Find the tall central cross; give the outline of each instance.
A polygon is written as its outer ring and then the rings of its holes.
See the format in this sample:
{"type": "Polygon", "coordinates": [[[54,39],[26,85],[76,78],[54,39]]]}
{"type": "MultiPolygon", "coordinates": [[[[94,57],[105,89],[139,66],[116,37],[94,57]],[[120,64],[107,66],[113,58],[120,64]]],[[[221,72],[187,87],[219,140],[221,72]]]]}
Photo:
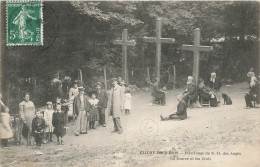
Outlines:
{"type": "Polygon", "coordinates": [[[124,82],[128,83],[128,76],[127,59],[127,46],[135,46],[136,44],[137,43],[133,40],[128,40],[128,34],[127,29],[124,29],[122,33],[122,40],[115,40],[114,43],[116,45],[122,45],[122,78],[126,81],[124,82]]]}
{"type": "Polygon", "coordinates": [[[158,18],[156,24],[156,37],[145,37],[143,38],[145,42],[151,42],[156,43],[156,77],[160,79],[160,73],[161,57],[161,44],[164,43],[174,43],[175,41],[175,39],[173,38],[162,38],[161,32],[162,26],[161,20],[162,19],[158,18]]]}
{"type": "Polygon", "coordinates": [[[199,66],[200,52],[208,52],[213,50],[213,47],[211,46],[201,46],[200,43],[200,30],[201,29],[197,28],[194,31],[194,45],[182,45],[182,50],[184,50],[193,51],[194,55],[193,68],[193,77],[195,78],[196,90],[197,91],[198,82],[199,78],[199,66]]]}

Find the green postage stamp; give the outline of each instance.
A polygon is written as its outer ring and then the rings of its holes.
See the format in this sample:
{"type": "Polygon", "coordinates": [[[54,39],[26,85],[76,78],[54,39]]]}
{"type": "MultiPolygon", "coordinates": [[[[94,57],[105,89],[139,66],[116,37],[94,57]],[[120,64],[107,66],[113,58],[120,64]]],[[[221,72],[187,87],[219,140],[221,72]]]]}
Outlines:
{"type": "Polygon", "coordinates": [[[7,0],[6,4],[7,28],[7,43],[5,43],[9,46],[30,45],[43,45],[43,21],[42,8],[43,6],[42,2],[38,1],[16,1],[8,2],[7,0]]]}

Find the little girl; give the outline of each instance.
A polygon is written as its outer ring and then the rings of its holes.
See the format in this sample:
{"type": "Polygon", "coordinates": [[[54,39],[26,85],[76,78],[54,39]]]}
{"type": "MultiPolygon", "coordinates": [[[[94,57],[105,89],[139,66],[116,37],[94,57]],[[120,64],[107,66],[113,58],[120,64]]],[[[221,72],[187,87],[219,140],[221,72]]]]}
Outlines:
{"type": "Polygon", "coordinates": [[[91,97],[89,100],[89,102],[91,105],[90,113],[89,118],[89,128],[91,129],[95,129],[95,122],[99,119],[97,118],[98,116],[98,112],[97,105],[99,101],[100,100],[96,99],[96,95],[95,92],[91,92],[93,93],[90,93],[91,97]]]}
{"type": "Polygon", "coordinates": [[[45,110],[44,111],[44,118],[46,122],[45,135],[46,135],[45,138],[46,142],[52,142],[52,135],[53,131],[52,118],[54,112],[52,102],[47,102],[47,105],[45,110]]]}
{"type": "Polygon", "coordinates": [[[131,95],[130,90],[128,87],[125,92],[125,102],[124,106],[125,110],[125,114],[128,115],[130,114],[131,106],[131,95]]]}
{"type": "Polygon", "coordinates": [[[66,128],[65,126],[66,122],[66,118],[64,113],[61,109],[61,104],[57,103],[59,104],[56,104],[56,110],[53,114],[52,120],[52,124],[54,127],[54,134],[55,134],[57,138],[57,142],[58,146],[59,144],[63,145],[64,144],[63,139],[63,137],[66,133],[66,128]]]}
{"type": "Polygon", "coordinates": [[[8,139],[12,137],[13,135],[10,125],[10,121],[9,108],[3,105],[2,101],[1,100],[0,98],[0,107],[5,109],[2,112],[1,110],[0,117],[0,135],[1,143],[2,147],[9,147],[7,146],[8,144],[8,139]]]}

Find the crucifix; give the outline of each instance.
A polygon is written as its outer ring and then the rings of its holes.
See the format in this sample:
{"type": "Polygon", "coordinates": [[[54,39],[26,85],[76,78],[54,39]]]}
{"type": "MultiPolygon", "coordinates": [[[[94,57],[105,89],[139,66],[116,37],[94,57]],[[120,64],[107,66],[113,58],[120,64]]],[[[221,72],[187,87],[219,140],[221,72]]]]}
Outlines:
{"type": "Polygon", "coordinates": [[[199,77],[199,66],[200,52],[208,52],[213,50],[213,47],[211,46],[201,46],[200,43],[200,29],[198,28],[197,27],[194,31],[194,45],[182,45],[182,50],[184,50],[193,51],[194,55],[193,68],[193,76],[195,79],[196,89],[196,93],[197,91],[197,89],[199,77]]]}
{"type": "Polygon", "coordinates": [[[135,46],[136,44],[137,43],[133,40],[128,40],[128,34],[127,29],[124,29],[122,33],[122,40],[115,40],[114,43],[116,45],[122,45],[122,77],[125,82],[128,83],[128,76],[127,59],[127,46],[135,46]]]}
{"type": "Polygon", "coordinates": [[[161,33],[162,25],[161,20],[162,19],[158,18],[156,24],[156,37],[146,37],[146,36],[143,38],[145,42],[151,42],[156,43],[156,77],[160,79],[160,71],[161,55],[161,44],[164,43],[174,43],[175,41],[175,39],[173,38],[163,38],[161,37],[161,33]]]}

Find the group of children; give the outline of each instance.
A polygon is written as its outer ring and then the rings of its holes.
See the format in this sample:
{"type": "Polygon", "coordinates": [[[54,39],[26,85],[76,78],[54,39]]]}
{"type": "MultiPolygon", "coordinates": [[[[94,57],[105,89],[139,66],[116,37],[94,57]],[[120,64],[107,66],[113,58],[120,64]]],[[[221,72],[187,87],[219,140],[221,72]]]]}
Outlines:
{"type": "MultiPolygon", "coordinates": [[[[47,102],[44,110],[40,109],[36,110],[35,115],[32,121],[31,127],[32,135],[35,139],[36,145],[40,148],[42,143],[52,142],[53,138],[52,134],[55,134],[57,137],[57,144],[64,144],[63,138],[66,133],[67,116],[62,109],[61,99],[57,97],[55,106],[52,102],[47,102]]],[[[91,106],[88,117],[89,129],[95,129],[97,124],[95,123],[99,121],[99,114],[98,105],[99,101],[97,97],[97,91],[93,91],[89,93],[90,98],[88,100],[91,106]]],[[[125,94],[124,105],[124,109],[125,115],[129,115],[131,108],[131,95],[129,87],[125,87],[124,82],[119,83],[124,90],[125,94]]],[[[7,126],[9,121],[1,122],[4,128],[0,127],[2,129],[10,128],[7,130],[11,133],[6,137],[7,139],[12,137],[12,131],[10,126],[11,125],[7,126]]],[[[6,115],[5,113],[10,116],[8,112],[8,108],[3,104],[1,103],[2,110],[1,115],[6,115]]],[[[2,133],[0,132],[0,138],[4,140],[2,142],[6,146],[7,144],[5,139],[1,135],[2,133]]],[[[6,118],[8,120],[11,118],[6,118]]]]}
{"type": "Polygon", "coordinates": [[[66,130],[66,126],[67,119],[64,112],[61,109],[61,104],[59,103],[55,104],[55,111],[53,108],[52,102],[47,102],[47,106],[45,110],[44,111],[38,110],[36,111],[36,115],[32,122],[32,133],[35,139],[36,144],[39,148],[41,146],[43,139],[45,144],[47,142],[52,142],[52,134],[55,134],[57,137],[57,144],[64,144],[63,139],[64,134],[65,136],[66,130]]]}

